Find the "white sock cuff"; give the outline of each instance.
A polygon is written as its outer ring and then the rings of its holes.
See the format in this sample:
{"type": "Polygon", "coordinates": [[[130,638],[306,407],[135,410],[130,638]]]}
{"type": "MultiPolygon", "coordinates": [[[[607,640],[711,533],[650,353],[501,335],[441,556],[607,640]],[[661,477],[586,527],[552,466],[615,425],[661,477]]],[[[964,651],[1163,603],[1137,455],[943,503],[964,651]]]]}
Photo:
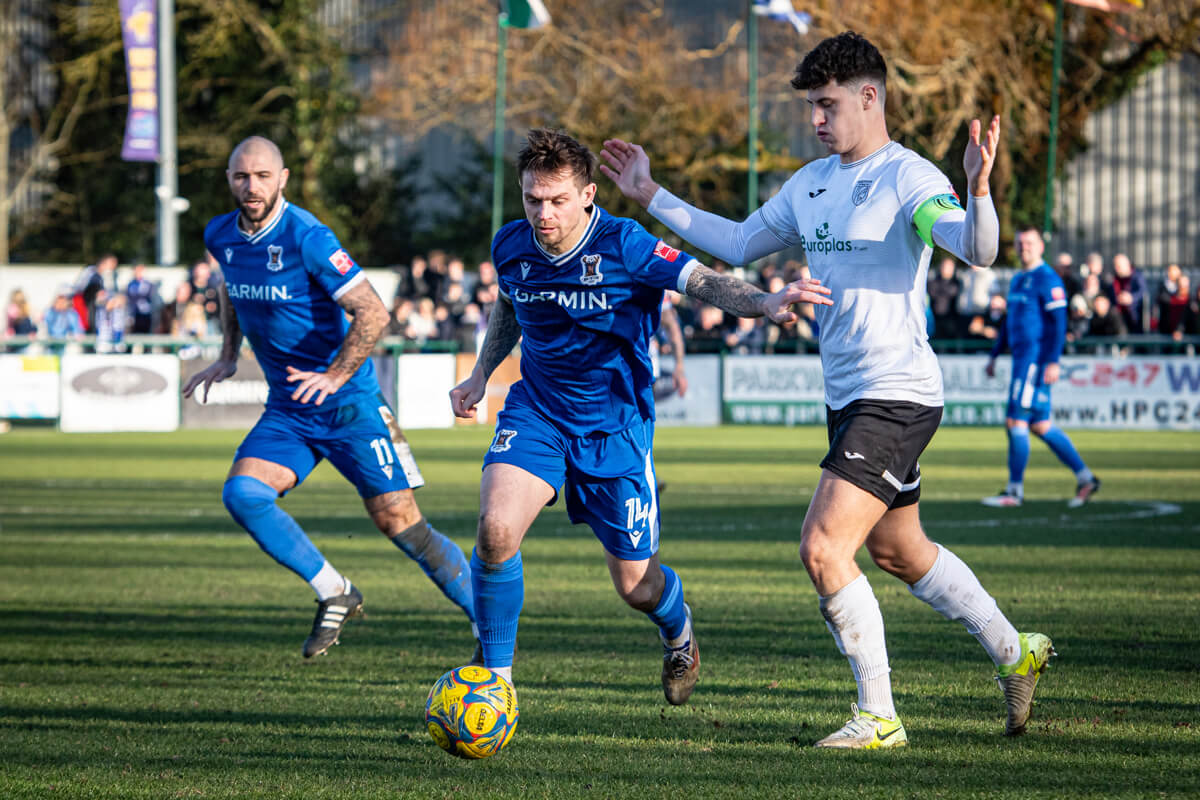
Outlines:
{"type": "Polygon", "coordinates": [[[319,601],[323,601],[349,591],[351,582],[342,575],[326,560],[319,571],[309,582],[316,593],[319,601]]]}

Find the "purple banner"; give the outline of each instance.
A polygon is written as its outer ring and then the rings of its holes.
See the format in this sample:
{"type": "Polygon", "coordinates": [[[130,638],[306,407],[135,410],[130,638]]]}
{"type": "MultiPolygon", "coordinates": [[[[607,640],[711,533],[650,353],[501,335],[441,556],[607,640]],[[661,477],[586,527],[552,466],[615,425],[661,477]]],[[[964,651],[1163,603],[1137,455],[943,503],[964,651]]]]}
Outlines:
{"type": "Polygon", "coordinates": [[[157,70],[157,0],[119,0],[129,91],[129,106],[122,155],[123,160],[140,161],[157,161],[159,156],[158,89],[157,70]]]}

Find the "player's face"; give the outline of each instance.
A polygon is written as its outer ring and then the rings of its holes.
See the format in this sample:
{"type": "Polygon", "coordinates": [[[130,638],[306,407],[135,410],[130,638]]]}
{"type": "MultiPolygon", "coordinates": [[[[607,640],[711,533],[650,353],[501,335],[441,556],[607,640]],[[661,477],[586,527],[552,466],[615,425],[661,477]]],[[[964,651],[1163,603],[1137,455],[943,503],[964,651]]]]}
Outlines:
{"type": "Polygon", "coordinates": [[[232,193],[241,213],[243,221],[250,230],[256,230],[268,219],[277,207],[290,172],[280,164],[277,156],[266,148],[247,147],[243,149],[231,162],[227,175],[232,193]]]}
{"type": "Polygon", "coordinates": [[[1035,231],[1026,231],[1016,234],[1015,247],[1019,258],[1024,266],[1029,267],[1040,263],[1044,248],[1044,244],[1040,236],[1035,231]]]}
{"type": "Polygon", "coordinates": [[[841,155],[851,153],[867,135],[869,119],[866,106],[872,100],[879,101],[869,83],[857,89],[850,85],[842,85],[833,80],[824,85],[808,91],[806,98],[811,107],[811,120],[818,138],[828,149],[830,153],[841,155]]]}
{"type": "Polygon", "coordinates": [[[565,252],[576,243],[586,227],[588,215],[597,187],[594,183],[582,185],[577,177],[567,170],[551,175],[526,172],[522,177],[522,196],[527,219],[533,227],[537,242],[550,253],[557,254],[565,252]]]}

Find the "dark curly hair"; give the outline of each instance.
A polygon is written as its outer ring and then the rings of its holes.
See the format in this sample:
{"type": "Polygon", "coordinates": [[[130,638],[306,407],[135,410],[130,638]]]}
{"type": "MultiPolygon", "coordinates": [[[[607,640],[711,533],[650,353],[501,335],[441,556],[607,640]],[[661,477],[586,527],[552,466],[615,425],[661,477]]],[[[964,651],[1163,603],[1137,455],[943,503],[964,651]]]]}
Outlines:
{"type": "Polygon", "coordinates": [[[832,81],[836,81],[839,85],[869,82],[877,84],[881,89],[885,88],[888,67],[878,49],[864,37],[852,31],[846,31],[836,36],[825,39],[809,52],[798,66],[791,84],[796,90],[805,91],[819,88],[832,81]]]}
{"type": "Polygon", "coordinates": [[[518,153],[517,168],[519,178],[529,172],[541,175],[555,175],[565,170],[571,172],[582,186],[592,183],[597,160],[588,148],[564,132],[545,128],[535,128],[528,132],[526,142],[518,153]]]}

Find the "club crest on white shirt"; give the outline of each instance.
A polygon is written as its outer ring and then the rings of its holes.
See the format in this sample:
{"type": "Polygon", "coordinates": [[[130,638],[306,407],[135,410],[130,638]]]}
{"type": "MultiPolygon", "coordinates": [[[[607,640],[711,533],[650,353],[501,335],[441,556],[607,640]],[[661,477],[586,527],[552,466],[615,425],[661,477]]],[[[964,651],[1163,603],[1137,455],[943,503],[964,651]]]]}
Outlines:
{"type": "Polygon", "coordinates": [[[282,270],[283,266],[281,259],[283,246],[268,245],[268,253],[269,259],[267,265],[268,270],[273,271],[278,271],[282,270]]]}
{"type": "Polygon", "coordinates": [[[586,254],[581,256],[583,271],[580,277],[581,284],[588,286],[595,286],[602,282],[603,278],[603,274],[598,270],[603,256],[597,254],[586,254]]]}
{"type": "Polygon", "coordinates": [[[867,200],[873,181],[869,180],[864,180],[856,183],[853,190],[851,199],[855,206],[861,206],[867,200]]]}

